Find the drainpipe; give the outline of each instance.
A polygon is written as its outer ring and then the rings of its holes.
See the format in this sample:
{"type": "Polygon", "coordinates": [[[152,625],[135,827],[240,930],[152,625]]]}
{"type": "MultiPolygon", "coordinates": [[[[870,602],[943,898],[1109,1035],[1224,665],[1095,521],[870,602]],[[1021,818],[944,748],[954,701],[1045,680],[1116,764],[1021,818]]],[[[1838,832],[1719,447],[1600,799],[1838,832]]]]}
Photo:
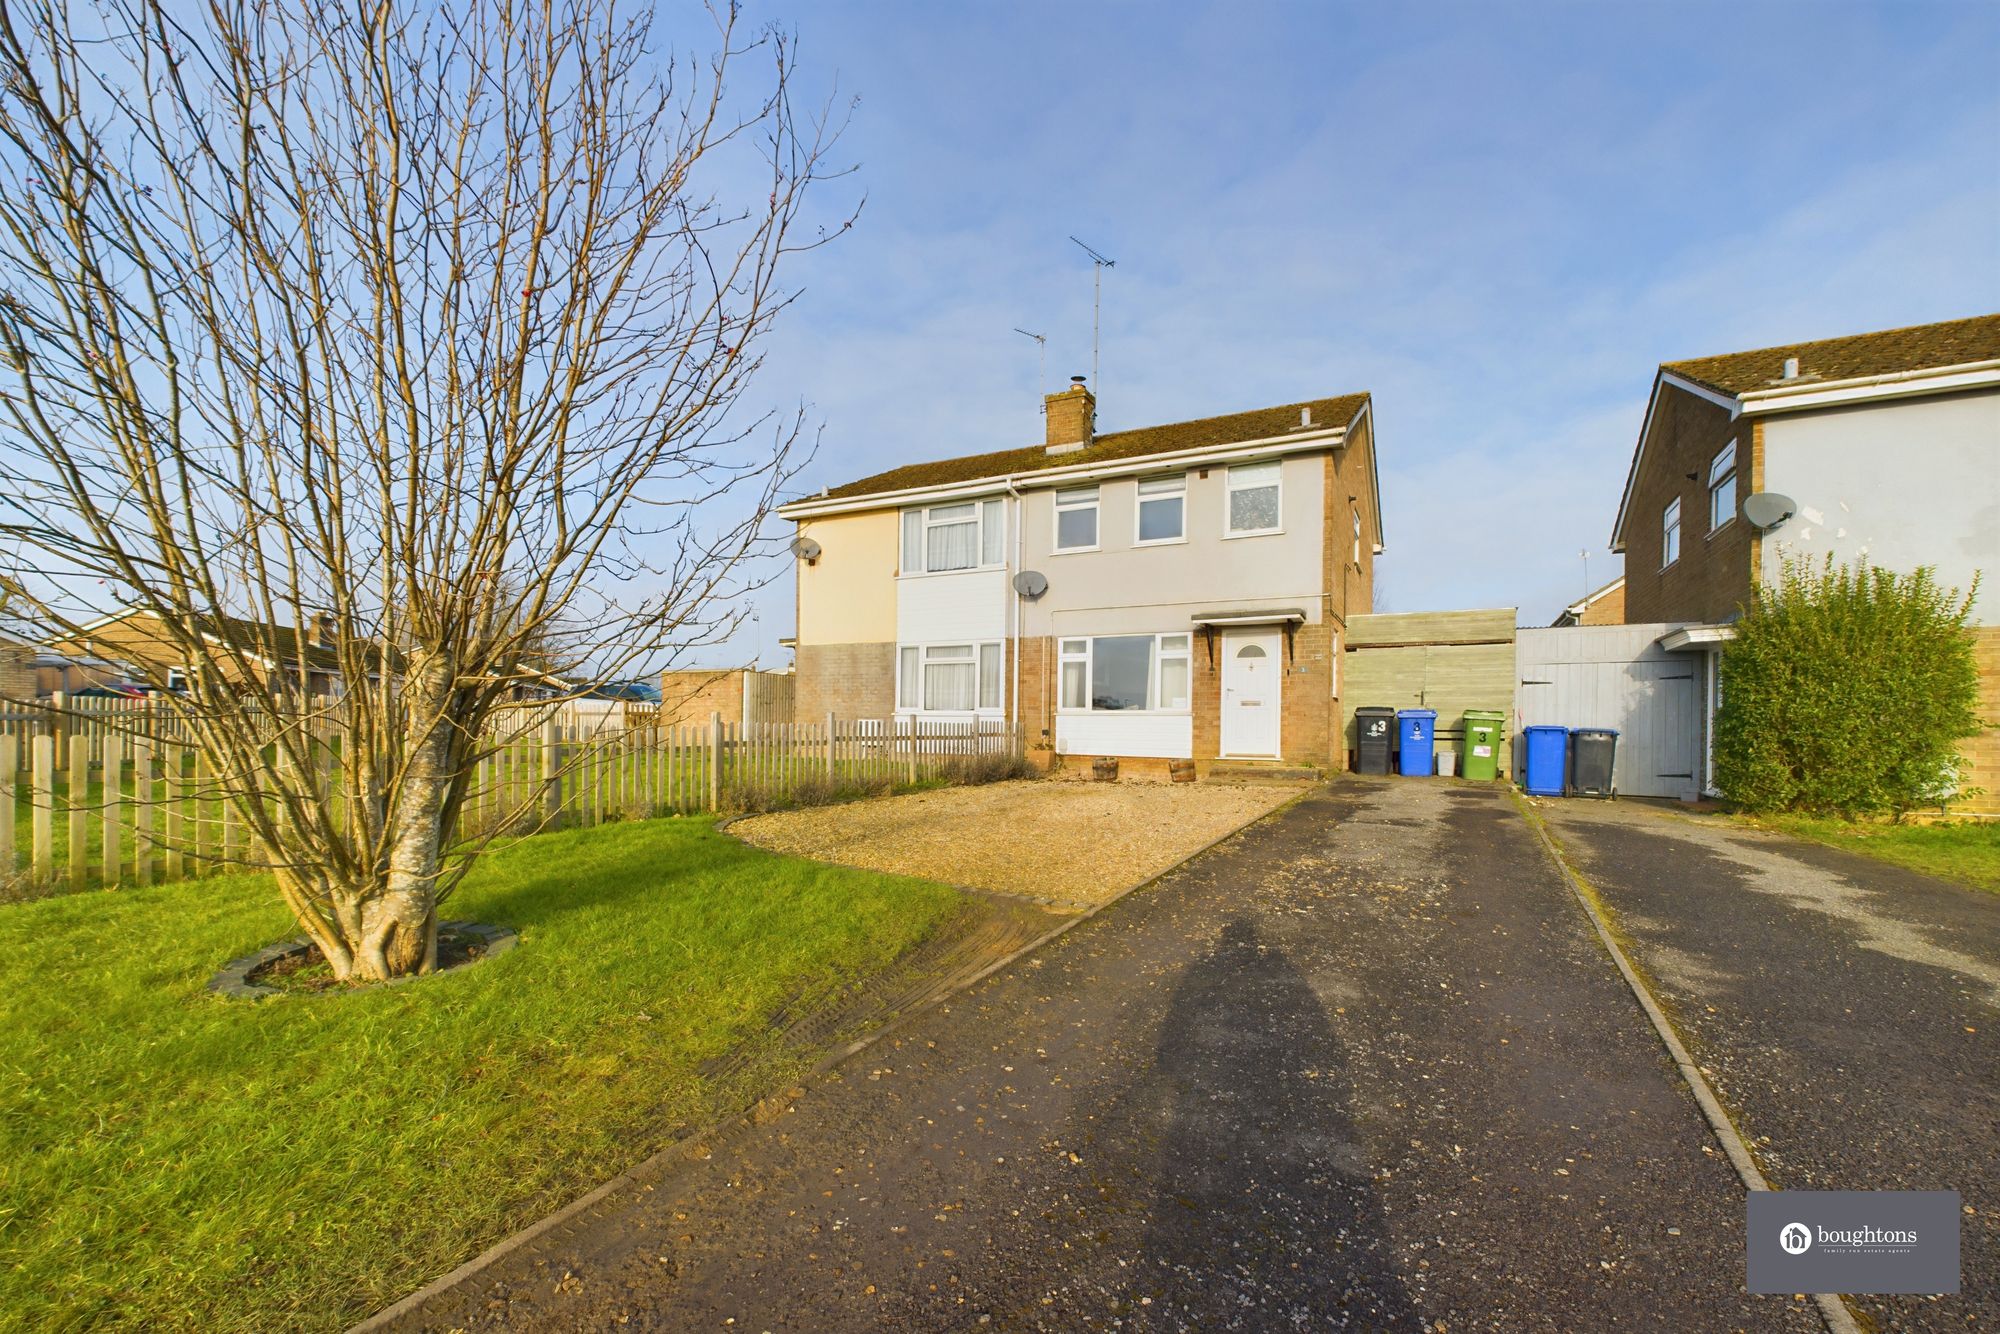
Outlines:
{"type": "Polygon", "coordinates": [[[1012,600],[1013,640],[1013,665],[1010,712],[1015,726],[1022,728],[1024,750],[1029,744],[1025,732],[1025,721],[1020,712],[1020,694],[1023,615],[1021,594],[1014,587],[1012,578],[1022,570],[1024,517],[1021,494],[1016,487],[1014,476],[1010,474],[1004,480],[1007,493],[1013,502],[1011,519],[1015,530],[1014,556],[1008,582],[1012,600]]]}

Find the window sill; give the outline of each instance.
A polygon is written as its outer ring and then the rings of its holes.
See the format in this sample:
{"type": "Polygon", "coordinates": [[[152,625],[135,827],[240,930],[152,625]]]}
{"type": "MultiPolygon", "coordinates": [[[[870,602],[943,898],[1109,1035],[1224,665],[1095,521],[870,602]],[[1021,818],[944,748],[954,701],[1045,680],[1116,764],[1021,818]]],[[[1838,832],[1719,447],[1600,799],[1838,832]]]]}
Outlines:
{"type": "Polygon", "coordinates": [[[1736,522],[1733,516],[1710,529],[1704,538],[1705,541],[1713,539],[1718,534],[1730,528],[1736,522]]]}
{"type": "Polygon", "coordinates": [[[900,572],[895,576],[898,580],[913,579],[926,579],[987,573],[1001,572],[1009,567],[1003,564],[984,565],[941,571],[900,572]]]}
{"type": "Polygon", "coordinates": [[[1153,718],[1192,717],[1192,708],[1138,710],[1100,709],[1057,707],[1057,717],[1124,717],[1153,718]]]}
{"type": "Polygon", "coordinates": [[[1680,562],[1677,556],[1675,559],[1666,563],[1659,567],[1659,571],[1663,573],[1672,568],[1680,562]]]}
{"type": "Polygon", "coordinates": [[[1132,545],[1136,548],[1156,547],[1188,544],[1188,539],[1184,536],[1174,538],[1145,540],[1135,540],[1132,545]]]}
{"type": "Polygon", "coordinates": [[[1089,554],[1103,550],[1100,544],[1087,547],[1052,548],[1050,554],[1054,556],[1077,554],[1089,554]]]}
{"type": "Polygon", "coordinates": [[[1231,531],[1224,531],[1223,540],[1231,540],[1281,535],[1286,531],[1280,527],[1263,530],[1251,530],[1239,532],[1231,531]]]}

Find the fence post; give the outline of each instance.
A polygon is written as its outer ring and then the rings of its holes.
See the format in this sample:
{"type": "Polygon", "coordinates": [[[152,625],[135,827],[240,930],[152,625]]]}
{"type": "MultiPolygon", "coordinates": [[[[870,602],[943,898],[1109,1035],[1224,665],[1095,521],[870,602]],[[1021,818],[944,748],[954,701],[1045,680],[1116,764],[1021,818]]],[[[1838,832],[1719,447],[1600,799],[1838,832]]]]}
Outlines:
{"type": "Polygon", "coordinates": [[[67,691],[57,690],[51,694],[49,721],[50,735],[52,739],[52,763],[56,772],[65,768],[68,749],[68,735],[67,718],[68,698],[67,691]]]}
{"type": "Polygon", "coordinates": [[[102,741],[102,790],[103,807],[101,841],[102,853],[102,882],[107,888],[120,883],[123,874],[122,833],[124,821],[123,782],[123,747],[121,738],[117,734],[107,731],[102,741]]]}
{"type": "Polygon", "coordinates": [[[90,764],[88,743],[78,746],[73,735],[69,740],[69,763],[67,772],[66,799],[68,807],[68,877],[72,890],[80,891],[86,888],[89,865],[87,842],[88,830],[87,807],[90,764]]]}
{"type": "Polygon", "coordinates": [[[547,822],[552,828],[560,822],[563,802],[562,793],[563,786],[559,758],[558,726],[554,718],[549,718],[543,725],[541,743],[541,765],[544,788],[545,816],[547,822]]]}
{"type": "Polygon", "coordinates": [[[151,883],[154,851],[152,834],[155,824],[151,775],[152,771],[152,749],[148,736],[142,734],[133,741],[133,781],[134,813],[133,845],[134,879],[136,885],[145,886],[151,883]]]}
{"type": "Polygon", "coordinates": [[[0,883],[13,876],[16,867],[15,826],[17,813],[16,790],[17,755],[14,737],[10,734],[0,734],[0,883]]]}
{"type": "Polygon", "coordinates": [[[163,796],[167,803],[166,836],[167,841],[166,874],[170,882],[185,878],[188,866],[187,846],[188,834],[186,803],[188,784],[186,769],[188,754],[185,745],[174,744],[167,747],[163,755],[163,796]]]}
{"type": "Polygon", "coordinates": [[[54,738],[50,735],[37,735],[32,742],[32,867],[37,880],[45,883],[52,877],[53,863],[54,758],[54,738]]]}
{"type": "Polygon", "coordinates": [[[721,790],[721,769],[723,753],[721,735],[722,721],[719,711],[711,711],[709,728],[710,750],[708,808],[719,813],[721,790]]]}
{"type": "Polygon", "coordinates": [[[912,716],[911,723],[909,746],[908,777],[910,784],[914,785],[918,780],[919,750],[919,740],[921,732],[921,721],[912,716]]]}

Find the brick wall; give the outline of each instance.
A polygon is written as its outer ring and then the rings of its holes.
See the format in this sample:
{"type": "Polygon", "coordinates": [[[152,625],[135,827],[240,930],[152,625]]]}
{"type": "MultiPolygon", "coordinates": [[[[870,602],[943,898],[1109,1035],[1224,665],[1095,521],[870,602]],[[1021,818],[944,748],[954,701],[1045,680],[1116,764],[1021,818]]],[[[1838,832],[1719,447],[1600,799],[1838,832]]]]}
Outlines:
{"type": "Polygon", "coordinates": [[[733,724],[743,721],[743,669],[688,669],[663,672],[660,684],[662,695],[661,726],[707,726],[712,714],[719,713],[723,722],[733,724]]]}
{"type": "Polygon", "coordinates": [[[33,699],[36,695],[36,683],[35,670],[29,665],[35,652],[31,647],[0,642],[0,698],[22,700],[33,699]]]}
{"type": "Polygon", "coordinates": [[[1762,487],[1762,426],[1748,420],[1731,424],[1726,409],[1669,386],[1663,386],[1625,523],[1625,621],[1632,624],[1665,621],[1722,622],[1749,600],[1758,559],[1757,538],[1741,515],[1709,533],[1707,469],[1727,440],[1737,441],[1737,500],[1762,487]],[[1662,570],[1662,515],[1669,500],[1681,499],[1680,555],[1674,564],[1662,570]]]}
{"type": "Polygon", "coordinates": [[[1977,638],[1975,647],[1980,681],[1980,716],[1988,725],[1981,734],[1962,743],[1961,750],[1973,763],[1965,779],[1966,785],[1984,789],[1983,795],[1962,804],[1954,804],[1953,810],[2000,816],[2000,626],[1981,626],[1976,629],[1977,638]]]}
{"type": "Polygon", "coordinates": [[[802,644],[797,647],[796,718],[805,722],[821,720],[828,711],[841,718],[888,718],[894,714],[896,646],[892,643],[852,643],[848,644],[802,644]]]}

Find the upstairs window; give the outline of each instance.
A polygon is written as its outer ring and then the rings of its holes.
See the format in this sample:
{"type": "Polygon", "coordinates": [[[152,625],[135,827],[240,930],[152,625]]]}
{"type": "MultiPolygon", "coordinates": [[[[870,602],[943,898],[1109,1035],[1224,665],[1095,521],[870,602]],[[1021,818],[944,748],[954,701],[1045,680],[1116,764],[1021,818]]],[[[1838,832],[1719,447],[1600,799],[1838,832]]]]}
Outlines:
{"type": "Polygon", "coordinates": [[[901,568],[904,574],[945,572],[1004,564],[1004,508],[999,499],[906,510],[902,513],[901,568]]]}
{"type": "Polygon", "coordinates": [[[1231,537],[1276,532],[1281,529],[1280,463],[1272,461],[1229,467],[1227,474],[1227,532],[1231,537]]]}
{"type": "Polygon", "coordinates": [[[1054,496],[1055,514],[1055,550],[1062,551],[1095,549],[1098,545],[1099,501],[1098,487],[1091,486],[1057,491],[1054,496]]]}
{"type": "Polygon", "coordinates": [[[1136,543],[1141,544],[1175,542],[1185,540],[1185,497],[1187,482],[1185,473],[1177,476],[1139,480],[1137,487],[1137,522],[1136,543]]]}
{"type": "Polygon", "coordinates": [[[1716,530],[1735,516],[1737,500],[1736,443],[1732,440],[1716,455],[1709,468],[1709,521],[1710,531],[1716,530]]]}
{"type": "Polygon", "coordinates": [[[1353,530],[1352,553],[1353,564],[1358,568],[1361,564],[1362,530],[1362,521],[1357,508],[1352,511],[1352,526],[1353,530]]]}
{"type": "Polygon", "coordinates": [[[1662,550],[1661,569],[1676,563],[1680,553],[1681,519],[1681,501],[1677,497],[1664,508],[1662,520],[1662,550]]]}

